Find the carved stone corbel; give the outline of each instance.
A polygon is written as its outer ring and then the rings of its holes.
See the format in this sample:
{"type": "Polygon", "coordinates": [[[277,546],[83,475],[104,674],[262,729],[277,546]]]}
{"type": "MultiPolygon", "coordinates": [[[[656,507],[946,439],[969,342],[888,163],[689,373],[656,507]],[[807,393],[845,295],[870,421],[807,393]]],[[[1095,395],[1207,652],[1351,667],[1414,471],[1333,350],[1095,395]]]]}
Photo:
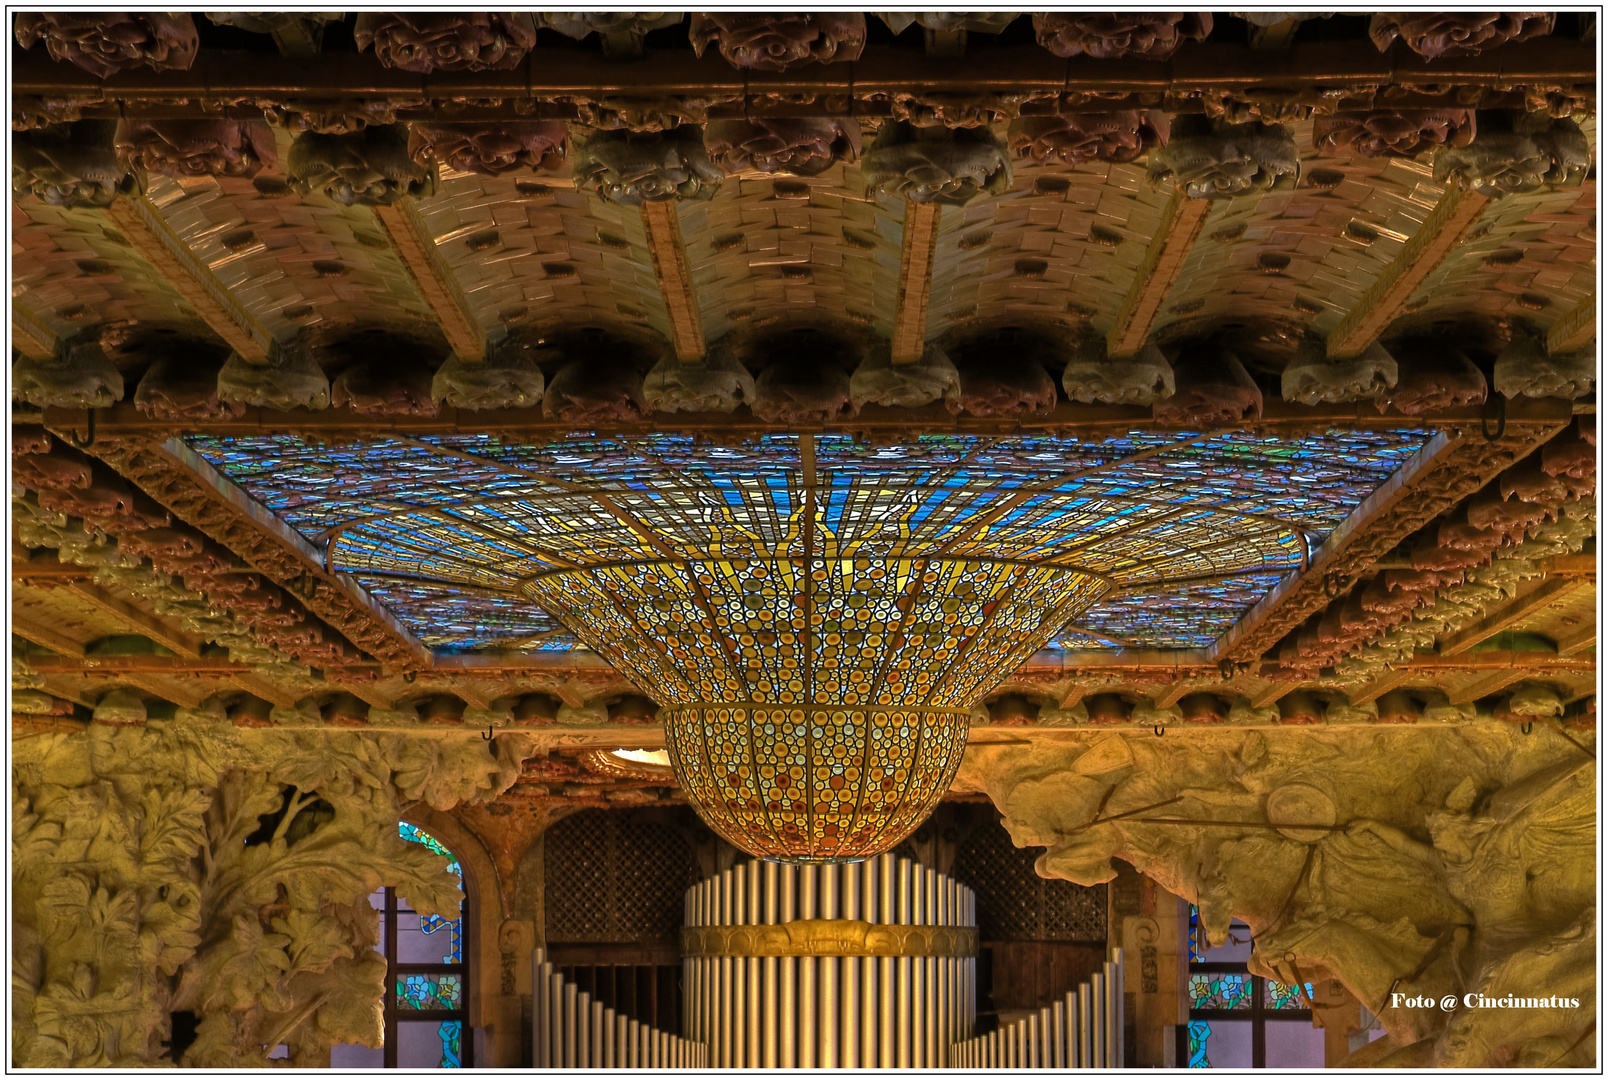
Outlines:
{"type": "Polygon", "coordinates": [[[800,65],[858,60],[867,34],[864,14],[849,12],[812,13],[775,11],[771,12],[693,12],[688,33],[696,55],[701,57],[710,44],[735,68],[764,71],[782,71],[800,65]]]}
{"type": "Polygon", "coordinates": [[[1286,126],[1260,123],[1230,124],[1193,116],[1175,118],[1168,143],[1150,153],[1147,177],[1153,185],[1169,178],[1191,198],[1229,198],[1259,190],[1293,187],[1300,174],[1299,157],[1292,134],[1286,126]]]}

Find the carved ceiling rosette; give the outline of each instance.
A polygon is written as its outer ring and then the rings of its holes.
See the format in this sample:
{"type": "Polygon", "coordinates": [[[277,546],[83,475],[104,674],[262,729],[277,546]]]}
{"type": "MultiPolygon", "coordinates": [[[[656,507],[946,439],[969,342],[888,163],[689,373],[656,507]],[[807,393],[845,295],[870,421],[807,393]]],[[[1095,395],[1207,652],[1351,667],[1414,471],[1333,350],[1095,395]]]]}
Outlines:
{"type": "Polygon", "coordinates": [[[591,190],[604,200],[626,206],[678,198],[711,199],[724,176],[708,157],[701,128],[685,125],[664,132],[644,133],[617,131],[597,132],[575,146],[573,165],[574,183],[579,190],[591,190]]]}
{"type": "Polygon", "coordinates": [[[1056,56],[1066,58],[1081,55],[1102,59],[1134,58],[1160,61],[1168,59],[1185,40],[1203,40],[1211,33],[1213,22],[1210,12],[1178,13],[1133,11],[1118,13],[1058,12],[1033,14],[1032,19],[1038,43],[1056,56]]]}
{"type": "Polygon", "coordinates": [[[1413,157],[1424,151],[1444,146],[1465,147],[1476,137],[1475,111],[1466,109],[1406,110],[1385,109],[1362,113],[1344,113],[1314,120],[1313,146],[1320,155],[1338,158],[1357,152],[1366,157],[1413,157]]]}
{"type": "Polygon", "coordinates": [[[1170,177],[1191,198],[1229,198],[1258,190],[1270,190],[1280,185],[1293,185],[1299,176],[1299,157],[1292,134],[1285,126],[1260,123],[1230,124],[1199,117],[1176,117],[1168,144],[1150,153],[1147,174],[1152,185],[1170,177]]]}
{"type": "Polygon", "coordinates": [[[435,168],[418,165],[408,154],[407,134],[404,126],[369,127],[355,134],[331,135],[308,132],[299,136],[290,148],[288,163],[291,184],[304,198],[316,191],[340,205],[388,206],[405,196],[427,196],[435,192],[435,168]]]}
{"type": "Polygon", "coordinates": [[[771,174],[818,176],[839,161],[851,162],[857,159],[860,149],[860,134],[857,122],[847,118],[757,118],[749,120],[713,121],[706,127],[704,142],[709,155],[729,175],[750,171],[771,174]]]}
{"type": "Polygon", "coordinates": [[[1556,13],[1546,12],[1423,12],[1374,13],[1368,34],[1382,53],[1399,38],[1416,53],[1429,59],[1445,56],[1474,56],[1486,49],[1551,33],[1556,13]]]}
{"type": "Polygon", "coordinates": [[[758,13],[736,12],[693,12],[689,36],[696,54],[700,57],[712,43],[732,66],[745,70],[778,71],[805,64],[858,60],[866,39],[865,15],[851,12],[808,13],[777,11],[758,13]]]}
{"type": "Polygon", "coordinates": [[[534,172],[554,172],[563,168],[567,147],[567,128],[560,121],[508,121],[484,123],[412,123],[409,129],[409,155],[418,165],[425,166],[432,160],[459,171],[491,176],[522,169],[534,172]]]}
{"type": "Polygon", "coordinates": [[[1039,164],[1060,163],[1072,166],[1084,161],[1099,160],[1121,163],[1134,161],[1150,149],[1166,141],[1168,126],[1166,114],[1139,110],[1125,110],[1113,112],[1021,117],[1012,122],[1008,132],[1008,144],[1013,153],[1039,164]]]}
{"type": "Polygon", "coordinates": [[[109,206],[117,197],[139,191],[138,177],[119,153],[114,140],[116,123],[108,120],[85,120],[12,135],[12,184],[15,199],[31,195],[48,204],[68,208],[109,206]]]}
{"type": "Polygon", "coordinates": [[[1534,121],[1522,114],[1493,114],[1467,145],[1443,147],[1436,155],[1433,175],[1437,183],[1449,181],[1492,198],[1537,190],[1544,186],[1576,186],[1582,183],[1591,165],[1590,147],[1577,124],[1567,119],[1547,119],[1538,131],[1534,121]]]}
{"type": "Polygon", "coordinates": [[[202,176],[253,177],[264,167],[277,165],[277,153],[272,132],[265,122],[221,119],[212,120],[154,119],[125,119],[118,124],[115,137],[116,150],[136,169],[171,177],[202,176]]]}
{"type": "Polygon", "coordinates": [[[913,202],[961,206],[982,192],[997,196],[1010,188],[1011,172],[1005,149],[988,129],[920,127],[901,121],[890,121],[882,126],[872,146],[865,154],[861,167],[869,190],[906,198],[913,202]]]}
{"type": "Polygon", "coordinates": [[[190,14],[150,12],[119,13],[70,11],[46,13],[18,13],[15,23],[15,38],[25,50],[42,40],[52,59],[71,63],[101,79],[145,65],[157,70],[188,70],[195,60],[199,38],[190,14]]]}
{"type": "Polygon", "coordinates": [[[536,43],[535,23],[530,15],[510,12],[454,12],[436,13],[414,12],[365,12],[358,16],[353,36],[360,51],[371,47],[383,66],[419,74],[443,71],[509,70],[517,66],[536,43]]]}

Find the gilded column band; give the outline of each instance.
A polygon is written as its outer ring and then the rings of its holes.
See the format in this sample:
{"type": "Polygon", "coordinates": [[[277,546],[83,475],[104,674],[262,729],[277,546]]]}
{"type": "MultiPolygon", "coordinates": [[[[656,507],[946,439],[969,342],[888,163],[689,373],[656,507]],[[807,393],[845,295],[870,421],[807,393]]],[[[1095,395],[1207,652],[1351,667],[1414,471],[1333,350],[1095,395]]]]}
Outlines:
{"type": "Polygon", "coordinates": [[[874,924],[856,919],[807,919],[772,925],[686,927],[682,932],[683,956],[738,957],[772,956],[815,957],[870,956],[877,957],[970,957],[978,955],[978,930],[974,927],[886,924],[874,924]]]}

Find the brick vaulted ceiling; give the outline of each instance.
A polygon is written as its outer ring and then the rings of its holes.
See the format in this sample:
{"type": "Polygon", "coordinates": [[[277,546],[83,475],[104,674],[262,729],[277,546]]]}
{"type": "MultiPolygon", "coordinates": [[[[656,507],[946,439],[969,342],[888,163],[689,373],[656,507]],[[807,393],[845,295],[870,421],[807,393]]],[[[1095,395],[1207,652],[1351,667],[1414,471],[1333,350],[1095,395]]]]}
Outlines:
{"type": "Polygon", "coordinates": [[[498,586],[494,563],[422,582],[366,577],[344,561],[342,539],[290,512],[337,493],[361,513],[393,512],[421,461],[436,488],[471,498],[498,484],[484,457],[522,468],[584,444],[604,474],[631,439],[899,448],[942,439],[979,449],[1076,440],[1091,456],[1078,469],[1128,468],[1132,482],[1243,515],[1296,513],[1291,477],[1312,462],[1338,501],[1295,526],[1257,578],[1163,598],[1196,632],[1149,635],[1160,593],[1075,620],[991,694],[974,738],[1014,724],[1360,721],[1485,712],[1594,724],[1596,127],[1594,16],[1468,15],[1464,48],[1418,14],[1275,22],[1152,13],[1119,33],[1091,15],[1000,15],[966,27],[937,16],[692,15],[643,21],[454,13],[423,34],[402,15],[331,18],[291,13],[234,26],[207,16],[18,15],[13,60],[12,348],[14,724],[81,725],[106,702],[150,710],[219,706],[241,722],[543,724],[579,744],[619,742],[602,723],[651,725],[653,702],[550,614],[498,586]],[[412,41],[486,37],[502,43],[470,65],[412,41]],[[1215,469],[1223,483],[1167,486],[1167,464],[1215,469]],[[79,46],[99,34],[139,41],[111,57],[79,46]],[[361,498],[340,486],[358,474],[383,481],[361,498]],[[406,464],[385,484],[384,453],[406,464]]]}

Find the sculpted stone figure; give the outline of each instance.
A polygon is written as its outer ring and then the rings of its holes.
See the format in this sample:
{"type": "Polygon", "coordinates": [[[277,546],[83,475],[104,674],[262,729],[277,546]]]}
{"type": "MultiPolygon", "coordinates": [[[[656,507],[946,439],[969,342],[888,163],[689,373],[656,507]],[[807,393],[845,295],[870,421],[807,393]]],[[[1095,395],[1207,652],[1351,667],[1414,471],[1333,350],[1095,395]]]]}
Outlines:
{"type": "Polygon", "coordinates": [[[968,749],[955,789],[988,794],[1018,845],[1048,847],[1037,863],[1040,874],[1092,885],[1113,879],[1118,857],[1198,907],[1207,941],[1221,943],[1236,916],[1250,925],[1255,941],[1251,972],[1289,984],[1335,977],[1384,1022],[1389,1039],[1362,1052],[1372,1064],[1469,1067],[1591,1065],[1595,988],[1595,760],[1539,723],[1531,736],[1488,719],[1434,728],[1306,727],[1247,732],[1196,730],[1159,739],[1087,732],[1040,736],[1027,745],[978,745],[968,749]],[[1473,1008],[1476,995],[1577,998],[1577,1006],[1500,1009],[1473,1008]],[[1433,997],[1434,1008],[1413,1007],[1402,998],[1433,997]]]}
{"type": "Polygon", "coordinates": [[[915,202],[959,206],[984,192],[995,196],[1009,190],[1012,174],[1003,148],[987,129],[967,128],[918,127],[902,120],[883,123],[871,148],[865,154],[862,169],[868,188],[915,202]]]}
{"type": "Polygon", "coordinates": [[[289,150],[288,163],[291,184],[304,198],[316,191],[340,205],[389,206],[405,196],[427,196],[434,192],[436,177],[433,165],[420,166],[408,154],[408,135],[403,125],[367,126],[360,131],[344,135],[331,135],[308,131],[299,136],[289,150]]]}
{"type": "Polygon", "coordinates": [[[133,167],[166,176],[224,176],[253,177],[264,167],[277,165],[277,154],[272,133],[266,123],[258,121],[214,120],[161,120],[139,119],[119,122],[115,138],[117,150],[133,167]]]}
{"type": "Polygon", "coordinates": [[[1443,147],[1436,155],[1433,174],[1437,183],[1449,181],[1492,198],[1538,190],[1543,187],[1576,186],[1582,182],[1591,164],[1590,148],[1578,126],[1571,119],[1551,120],[1538,130],[1528,117],[1513,117],[1506,130],[1499,124],[1488,123],[1468,145],[1443,147]]]}
{"type": "Polygon", "coordinates": [[[1170,177],[1190,198],[1226,198],[1294,183],[1300,174],[1299,159],[1293,137],[1286,126],[1256,121],[1238,124],[1210,121],[1203,117],[1188,116],[1175,119],[1168,144],[1150,153],[1147,174],[1152,185],[1170,177]]]}
{"type": "Polygon", "coordinates": [[[848,118],[756,118],[752,120],[711,122],[706,129],[705,144],[709,154],[727,174],[734,174],[748,170],[804,176],[818,176],[839,161],[853,162],[859,154],[860,138],[858,123],[848,118]]]}
{"type": "Polygon", "coordinates": [[[417,164],[426,167],[431,159],[457,170],[492,176],[519,169],[535,172],[554,172],[562,169],[567,149],[567,129],[563,123],[555,121],[511,121],[496,124],[452,123],[429,124],[420,122],[409,125],[409,154],[417,164]]]}
{"type": "Polygon", "coordinates": [[[1086,55],[1100,59],[1112,59],[1130,57],[1148,60],[1167,60],[1185,40],[1204,40],[1213,28],[1211,13],[1133,12],[1114,13],[1056,12],[1032,15],[1032,22],[1039,43],[1059,58],[1086,55]]]}
{"type": "Polygon", "coordinates": [[[1130,163],[1166,139],[1167,123],[1165,115],[1139,110],[1125,110],[1116,112],[1020,117],[1012,121],[1008,135],[1009,146],[1018,156],[1043,164],[1058,162],[1070,165],[1092,160],[1130,163]]]}
{"type": "Polygon", "coordinates": [[[702,128],[684,125],[660,132],[600,131],[576,145],[573,169],[574,185],[581,190],[589,189],[607,201],[629,206],[678,198],[711,199],[725,175],[711,162],[704,144],[702,128]]]}
{"type": "Polygon", "coordinates": [[[159,70],[189,70],[196,57],[199,38],[191,15],[183,13],[135,12],[123,13],[69,11],[45,13],[18,13],[15,23],[15,37],[25,50],[41,40],[53,60],[70,62],[102,80],[127,69],[144,66],[159,70]]]}
{"type": "Polygon", "coordinates": [[[18,133],[12,136],[12,182],[14,198],[34,197],[50,205],[66,208],[109,206],[116,198],[140,191],[139,179],[115,144],[115,121],[82,120],[18,133]]]}
{"type": "Polygon", "coordinates": [[[1378,110],[1366,113],[1345,113],[1314,118],[1313,144],[1318,153],[1327,156],[1339,156],[1354,151],[1366,157],[1412,157],[1426,150],[1444,146],[1465,146],[1474,139],[1477,130],[1474,111],[1466,109],[1440,110],[1378,110]]]}
{"type": "Polygon", "coordinates": [[[856,60],[864,46],[866,34],[865,16],[861,13],[839,12],[811,13],[777,11],[773,12],[693,12],[688,32],[695,52],[700,57],[711,43],[733,67],[765,71],[781,71],[793,66],[856,60]]]}
{"type": "Polygon", "coordinates": [[[1556,14],[1548,12],[1427,12],[1375,13],[1368,33],[1382,53],[1399,37],[1418,55],[1431,59],[1442,56],[1475,56],[1485,49],[1551,33],[1556,14]]]}
{"type": "Polygon", "coordinates": [[[410,72],[508,70],[517,66],[536,42],[535,23],[529,14],[509,12],[456,12],[365,12],[358,15],[353,37],[360,51],[371,47],[383,66],[410,72]]]}

